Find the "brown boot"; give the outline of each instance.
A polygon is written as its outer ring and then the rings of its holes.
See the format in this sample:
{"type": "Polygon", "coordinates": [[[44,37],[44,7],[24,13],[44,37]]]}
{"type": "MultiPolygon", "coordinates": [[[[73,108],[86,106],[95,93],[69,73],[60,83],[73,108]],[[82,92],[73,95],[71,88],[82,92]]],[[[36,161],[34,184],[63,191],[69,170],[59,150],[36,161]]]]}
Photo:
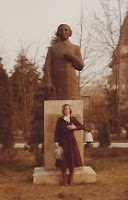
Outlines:
{"type": "Polygon", "coordinates": [[[67,179],[66,169],[62,169],[61,171],[62,171],[63,182],[63,186],[67,187],[68,186],[67,179]]]}
{"type": "Polygon", "coordinates": [[[74,169],[75,168],[70,168],[69,171],[69,185],[72,186],[73,181],[74,169]]]}

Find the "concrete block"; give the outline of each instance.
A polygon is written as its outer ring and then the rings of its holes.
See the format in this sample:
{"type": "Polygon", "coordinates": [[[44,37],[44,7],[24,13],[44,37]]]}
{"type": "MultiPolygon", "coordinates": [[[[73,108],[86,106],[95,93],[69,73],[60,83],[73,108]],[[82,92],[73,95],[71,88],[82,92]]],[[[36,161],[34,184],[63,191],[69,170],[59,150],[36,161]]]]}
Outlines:
{"type": "MultiPolygon", "coordinates": [[[[43,167],[38,167],[40,168],[35,168],[34,171],[33,176],[33,180],[34,184],[57,184],[59,185],[62,181],[62,176],[60,170],[45,170],[45,168],[43,167]]],[[[87,166],[80,168],[76,168],[74,174],[74,181],[72,182],[77,183],[95,183],[96,181],[96,174],[94,170],[89,166],[87,166]]]]}

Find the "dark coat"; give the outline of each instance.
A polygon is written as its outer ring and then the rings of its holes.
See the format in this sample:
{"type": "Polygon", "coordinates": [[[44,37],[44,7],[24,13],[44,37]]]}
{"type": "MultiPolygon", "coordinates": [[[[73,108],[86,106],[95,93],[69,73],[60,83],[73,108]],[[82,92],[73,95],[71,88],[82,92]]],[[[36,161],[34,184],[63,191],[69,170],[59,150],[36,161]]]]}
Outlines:
{"type": "Polygon", "coordinates": [[[69,130],[66,126],[73,123],[76,127],[75,131],[76,130],[84,130],[84,126],[73,116],[70,117],[70,123],[66,122],[63,118],[63,116],[58,118],[55,130],[55,136],[54,140],[56,144],[58,142],[61,147],[63,148],[64,152],[64,157],[62,161],[58,160],[57,159],[55,165],[56,167],[65,168],[70,168],[79,167],[83,165],[82,162],[80,154],[76,140],[74,134],[74,130],[69,130]]]}

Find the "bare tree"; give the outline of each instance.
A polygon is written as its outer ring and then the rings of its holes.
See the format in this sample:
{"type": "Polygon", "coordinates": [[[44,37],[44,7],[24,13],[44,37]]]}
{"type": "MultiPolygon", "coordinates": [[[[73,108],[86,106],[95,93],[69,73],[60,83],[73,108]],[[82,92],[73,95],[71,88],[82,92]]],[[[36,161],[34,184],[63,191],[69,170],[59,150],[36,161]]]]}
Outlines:
{"type": "MultiPolygon", "coordinates": [[[[120,27],[122,23],[127,9],[127,5],[125,0],[122,1],[118,0],[112,0],[114,1],[106,0],[100,0],[100,12],[94,12],[92,16],[92,22],[90,19],[90,24],[91,28],[95,31],[96,44],[99,44],[96,46],[100,48],[99,49],[100,51],[101,49],[107,52],[111,55],[113,51],[116,47],[118,42],[120,31],[120,27]]],[[[98,50],[98,48],[96,49],[98,50]]]]}
{"type": "MultiPolygon", "coordinates": [[[[116,71],[116,75],[115,79],[116,85],[116,96],[115,100],[116,104],[116,110],[115,115],[117,131],[115,131],[119,133],[120,121],[120,89],[119,85],[120,79],[119,81],[120,65],[120,46],[118,43],[120,35],[122,29],[121,29],[128,6],[128,2],[125,0],[100,0],[100,3],[99,10],[95,11],[88,20],[88,26],[85,26],[93,33],[91,36],[91,41],[89,45],[90,46],[92,51],[91,51],[89,55],[91,62],[94,58],[94,62],[88,69],[88,64],[86,69],[86,63],[88,60],[86,56],[85,65],[85,70],[82,74],[81,79],[81,87],[83,94],[88,94],[90,87],[92,88],[92,81],[94,81],[97,76],[100,76],[105,74],[110,69],[109,66],[113,53],[115,58],[116,56],[116,66],[114,70],[116,71]],[[118,53],[117,50],[117,44],[118,46],[118,53]]],[[[83,31],[83,27],[79,31],[83,31]]],[[[85,34],[83,33],[80,35],[82,36],[85,34]]],[[[94,89],[95,91],[95,88],[93,84],[94,89]]]]}
{"type": "Polygon", "coordinates": [[[94,30],[92,29],[90,29],[87,16],[83,13],[87,13],[88,16],[88,11],[83,9],[81,9],[81,12],[80,19],[76,27],[76,31],[75,29],[76,34],[76,38],[81,49],[83,60],[85,64],[85,68],[80,72],[78,74],[78,80],[80,84],[81,87],[83,87],[83,79],[86,79],[86,81],[89,74],[88,73],[91,68],[94,64],[96,60],[96,57],[92,56],[93,55],[95,50],[93,44],[93,37],[92,37],[94,30]]]}
{"type": "Polygon", "coordinates": [[[85,62],[85,67],[83,71],[79,75],[79,79],[81,87],[82,88],[84,87],[98,76],[103,75],[107,72],[109,72],[109,68],[108,66],[110,62],[113,51],[115,50],[118,43],[118,41],[120,33],[120,27],[124,18],[127,8],[127,4],[126,0],[112,0],[114,1],[106,0],[100,0],[100,4],[99,9],[92,14],[88,14],[88,10],[84,11],[85,10],[81,10],[81,15],[80,20],[78,24],[79,31],[77,31],[77,36],[81,50],[83,55],[83,59],[85,62]],[[88,17],[83,13],[87,13],[89,17],[88,17]]]}

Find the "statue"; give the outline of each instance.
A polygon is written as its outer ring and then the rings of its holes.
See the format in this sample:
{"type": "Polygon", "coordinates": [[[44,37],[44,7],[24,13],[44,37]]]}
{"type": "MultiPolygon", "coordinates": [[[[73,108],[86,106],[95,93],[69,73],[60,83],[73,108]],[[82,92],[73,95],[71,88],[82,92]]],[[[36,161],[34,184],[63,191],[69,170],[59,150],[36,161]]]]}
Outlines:
{"type": "Polygon", "coordinates": [[[48,48],[48,51],[44,67],[44,76],[45,88],[48,95],[48,99],[53,100],[69,100],[67,99],[74,100],[79,100],[80,98],[80,90],[77,76],[75,70],[81,71],[83,69],[84,65],[81,54],[80,49],[80,47],[76,45],[71,43],[69,40],[69,38],[72,34],[71,28],[67,25],[65,24],[61,24],[58,28],[56,35],[57,37],[56,43],[52,45],[48,48]]]}
{"type": "Polygon", "coordinates": [[[83,130],[82,120],[83,114],[83,103],[80,99],[80,91],[77,74],[75,70],[81,71],[84,66],[79,46],[73,44],[69,41],[69,37],[72,35],[72,31],[68,25],[63,24],[58,27],[56,36],[57,37],[53,44],[49,47],[45,63],[44,70],[44,83],[45,89],[44,114],[44,167],[38,169],[36,168],[33,175],[34,179],[34,183],[57,183],[61,181],[60,171],[55,171],[55,161],[53,157],[53,153],[58,145],[66,143],[66,147],[62,146],[64,153],[67,156],[65,160],[64,156],[62,163],[56,162],[56,166],[62,169],[63,179],[63,183],[66,187],[68,184],[72,184],[73,175],[75,176],[74,181],[80,183],[87,182],[92,182],[96,180],[95,172],[88,173],[88,167],[82,167],[76,172],[74,171],[74,167],[80,167],[83,162],[83,134],[79,132],[73,136],[73,132],[76,130],[83,130]],[[74,114],[80,121],[80,127],[73,116],[73,121],[70,121],[71,109],[70,111],[69,106],[64,107],[63,114],[65,115],[64,118],[60,115],[60,110],[63,105],[68,105],[69,102],[73,110],[74,114]],[[69,168],[69,182],[68,182],[66,173],[65,168],[69,168]],[[64,127],[66,133],[60,134],[64,127]],[[58,138],[61,134],[62,138],[61,143],[58,138]],[[60,121],[63,123],[57,123],[57,116],[60,121]],[[54,141],[54,132],[56,132],[54,141]],[[68,135],[70,131],[71,135],[68,135]],[[76,136],[76,142],[74,141],[76,136]],[[78,147],[76,146],[78,142],[78,147]],[[68,152],[70,154],[68,157],[68,152]],[[90,177],[90,180],[87,178],[90,177]],[[67,163],[69,160],[69,164],[67,163]],[[74,139],[70,138],[73,137],[74,139]]]}

